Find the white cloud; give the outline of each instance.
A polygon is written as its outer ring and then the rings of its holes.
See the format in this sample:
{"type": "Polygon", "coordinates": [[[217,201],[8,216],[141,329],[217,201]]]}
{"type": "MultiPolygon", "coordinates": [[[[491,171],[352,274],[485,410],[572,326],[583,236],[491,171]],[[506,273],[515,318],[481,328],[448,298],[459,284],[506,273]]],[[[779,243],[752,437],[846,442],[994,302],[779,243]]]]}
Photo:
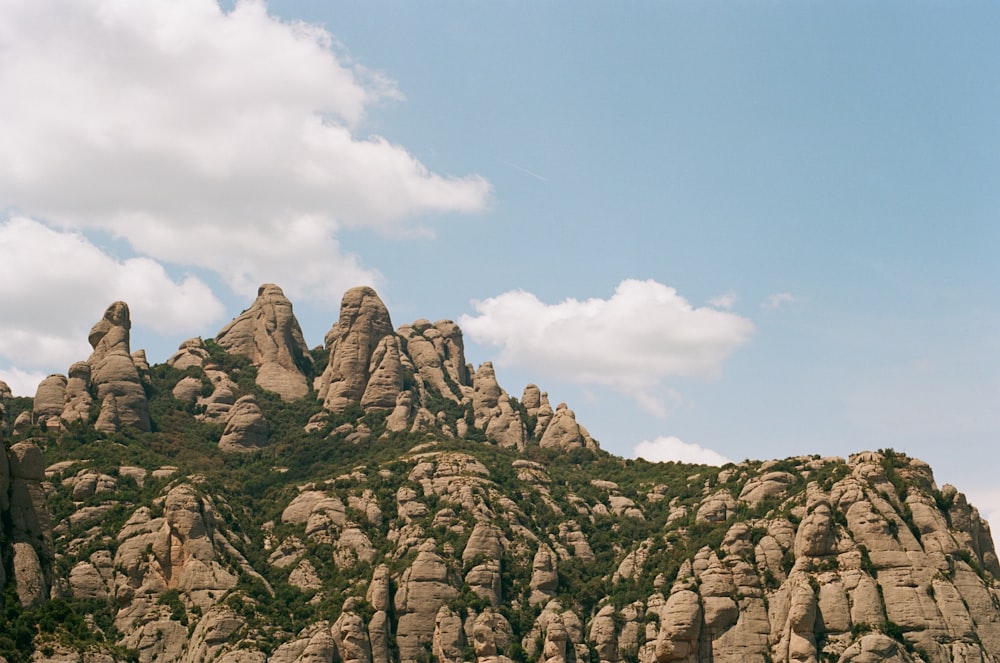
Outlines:
{"type": "Polygon", "coordinates": [[[729,292],[715,297],[709,300],[709,304],[714,307],[726,310],[731,310],[738,300],[738,296],[733,292],[729,292]]]}
{"type": "Polygon", "coordinates": [[[558,304],[547,304],[526,291],[511,291],[489,299],[472,302],[478,315],[460,317],[460,325],[474,342],[500,347],[497,364],[530,368],[555,378],[586,384],[599,384],[613,387],[636,398],[643,407],[657,414],[665,414],[662,395],[664,379],[679,376],[711,377],[718,374],[725,358],[748,340],[754,329],[751,321],[736,314],[707,307],[695,308],[674,289],[652,280],[624,280],[609,299],[566,300],[558,304]]]}
{"type": "Polygon", "coordinates": [[[46,376],[45,372],[30,371],[26,371],[16,368],[4,369],[0,368],[0,381],[6,382],[14,396],[34,397],[37,387],[46,376]]]}
{"type": "Polygon", "coordinates": [[[226,13],[212,0],[117,2],[113,0],[4,0],[0,37],[0,133],[5,158],[0,161],[0,204],[63,228],[102,229],[127,240],[135,250],[153,259],[213,269],[239,292],[252,295],[261,281],[278,281],[293,295],[310,294],[325,300],[331,291],[378,278],[341,250],[335,236],[339,228],[357,226],[394,230],[422,214],[481,211],[488,202],[490,186],[481,176],[451,177],[433,173],[404,149],[379,136],[358,137],[370,108],[381,101],[402,98],[391,81],[352,62],[326,30],[302,23],[283,23],[267,14],[264,2],[247,0],[226,13]]]}
{"type": "Polygon", "coordinates": [[[658,437],[651,441],[642,441],[633,448],[633,456],[653,462],[665,462],[670,461],[719,466],[734,462],[713,450],[702,447],[696,444],[685,442],[674,436],[667,437],[658,437]]]}
{"type": "Polygon", "coordinates": [[[4,302],[3,316],[0,320],[0,356],[18,364],[22,373],[12,372],[14,381],[23,381],[23,367],[29,366],[64,372],[71,362],[89,357],[91,349],[86,341],[88,331],[113,301],[122,300],[129,303],[133,325],[170,333],[197,333],[223,318],[224,307],[203,282],[191,275],[175,282],[160,264],[147,258],[115,259],[96,246],[80,233],[54,230],[34,220],[19,216],[0,223],[0,301],[4,302]]]}
{"type": "Polygon", "coordinates": [[[772,293],[762,302],[761,307],[766,310],[773,311],[785,306],[799,302],[799,298],[788,292],[772,293]]]}

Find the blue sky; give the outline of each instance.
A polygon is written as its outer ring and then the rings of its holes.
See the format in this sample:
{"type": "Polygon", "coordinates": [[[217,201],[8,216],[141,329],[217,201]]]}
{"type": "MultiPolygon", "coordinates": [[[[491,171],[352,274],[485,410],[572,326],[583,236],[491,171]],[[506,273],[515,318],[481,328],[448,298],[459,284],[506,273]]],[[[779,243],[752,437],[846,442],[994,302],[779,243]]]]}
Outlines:
{"type": "Polygon", "coordinates": [[[206,0],[123,7],[97,0],[70,3],[5,1],[0,36],[0,98],[0,143],[10,151],[0,170],[0,377],[22,391],[87,354],[86,332],[110,301],[124,297],[133,310],[133,344],[162,362],[185,337],[213,334],[248,304],[259,282],[277,281],[292,298],[309,343],[318,345],[335,318],[343,289],[364,282],[376,285],[398,325],[420,318],[462,320],[471,363],[494,360],[501,385],[516,397],[529,381],[569,404],[606,450],[623,454],[710,450],[734,460],[893,447],[931,462],[941,483],[955,483],[988,513],[1000,515],[1000,490],[992,477],[1000,461],[1000,186],[1000,7],[993,3],[589,2],[276,2],[219,6],[206,0]]]}

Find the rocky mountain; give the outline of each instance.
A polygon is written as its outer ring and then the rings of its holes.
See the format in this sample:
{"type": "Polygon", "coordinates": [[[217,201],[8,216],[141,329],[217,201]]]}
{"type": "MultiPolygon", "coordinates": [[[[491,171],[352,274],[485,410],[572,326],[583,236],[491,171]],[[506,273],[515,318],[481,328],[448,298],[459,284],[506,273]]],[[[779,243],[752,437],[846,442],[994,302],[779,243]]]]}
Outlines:
{"type": "Polygon", "coordinates": [[[212,339],[190,339],[164,364],[151,366],[129,347],[128,305],[114,302],[90,333],[93,355],[42,381],[34,398],[17,398],[0,382],[3,452],[0,456],[0,587],[0,661],[114,662],[118,661],[420,663],[611,663],[833,661],[1000,661],[1000,567],[987,524],[955,487],[936,485],[930,466],[889,449],[838,458],[811,456],[710,467],[617,458],[603,451],[564,403],[553,406],[534,384],[512,398],[498,383],[491,364],[467,365],[461,331],[453,322],[420,320],[396,328],[379,296],[368,287],[349,290],[322,348],[308,349],[289,302],[277,286],[264,284],[252,305],[212,339]]]}

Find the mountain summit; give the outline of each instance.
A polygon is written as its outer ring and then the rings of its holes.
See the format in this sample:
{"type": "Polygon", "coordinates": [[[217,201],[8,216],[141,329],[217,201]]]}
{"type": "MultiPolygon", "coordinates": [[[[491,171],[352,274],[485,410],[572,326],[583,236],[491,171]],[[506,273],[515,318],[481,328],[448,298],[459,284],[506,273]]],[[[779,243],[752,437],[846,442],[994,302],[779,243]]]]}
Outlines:
{"type": "Polygon", "coordinates": [[[811,455],[714,467],[617,458],[603,451],[565,403],[556,405],[534,384],[514,399],[499,384],[491,363],[467,364],[461,330],[453,322],[420,320],[394,328],[386,307],[372,288],[350,289],[323,346],[309,350],[287,297],[268,283],[249,308],[210,339],[189,339],[163,364],[148,366],[143,351],[130,351],[128,305],[114,302],[90,333],[92,356],[41,382],[34,399],[16,398],[0,382],[3,452],[0,456],[0,587],[0,661],[150,662],[553,663],[1000,661],[1000,567],[988,525],[955,487],[937,485],[929,465],[888,448],[829,459],[811,455]]]}

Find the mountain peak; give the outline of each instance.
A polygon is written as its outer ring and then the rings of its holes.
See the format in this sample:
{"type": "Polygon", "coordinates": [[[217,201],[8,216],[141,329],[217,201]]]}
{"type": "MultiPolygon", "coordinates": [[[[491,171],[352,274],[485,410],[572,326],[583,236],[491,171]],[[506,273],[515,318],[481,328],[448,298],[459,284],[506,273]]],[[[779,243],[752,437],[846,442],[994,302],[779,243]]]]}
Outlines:
{"type": "Polygon", "coordinates": [[[286,400],[294,400],[306,396],[309,389],[304,369],[309,367],[312,361],[299,324],[293,313],[291,302],[286,298],[281,288],[273,284],[264,284],[259,287],[257,297],[250,307],[219,331],[215,339],[216,343],[230,353],[248,358],[257,369],[256,383],[263,388],[276,393],[286,400]]]}

